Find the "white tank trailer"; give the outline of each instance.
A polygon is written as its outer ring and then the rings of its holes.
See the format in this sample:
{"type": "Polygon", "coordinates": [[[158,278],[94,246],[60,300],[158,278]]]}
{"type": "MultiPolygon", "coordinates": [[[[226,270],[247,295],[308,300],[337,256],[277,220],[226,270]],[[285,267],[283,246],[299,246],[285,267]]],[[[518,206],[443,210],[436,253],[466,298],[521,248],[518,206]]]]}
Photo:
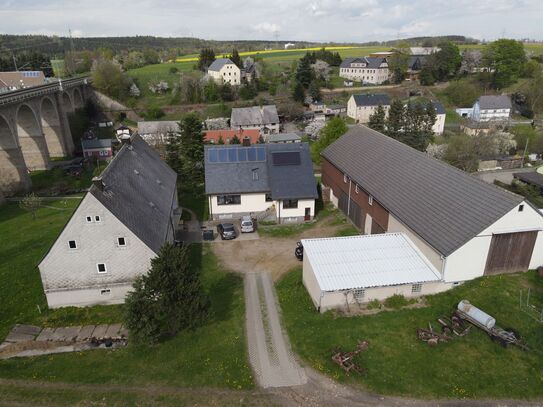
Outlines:
{"type": "Polygon", "coordinates": [[[461,300],[458,305],[458,310],[463,312],[470,316],[473,319],[490,330],[495,326],[496,322],[495,318],[494,318],[478,308],[474,306],[467,300],[461,300]]]}

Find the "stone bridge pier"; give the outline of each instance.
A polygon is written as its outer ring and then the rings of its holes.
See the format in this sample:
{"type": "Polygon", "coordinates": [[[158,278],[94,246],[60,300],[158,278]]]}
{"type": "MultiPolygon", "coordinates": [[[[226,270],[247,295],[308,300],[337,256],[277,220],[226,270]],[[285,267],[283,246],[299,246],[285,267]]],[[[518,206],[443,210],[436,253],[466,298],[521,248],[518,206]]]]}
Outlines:
{"type": "MultiPolygon", "coordinates": [[[[19,191],[26,191],[31,188],[30,171],[48,169],[51,165],[51,158],[71,156],[75,150],[67,116],[76,109],[84,106],[84,100],[88,93],[85,85],[68,89],[49,92],[40,92],[36,89],[35,94],[28,97],[12,98],[13,102],[6,102],[0,105],[0,193],[9,196],[19,191]]],[[[11,94],[3,94],[0,98],[9,98],[11,94]]],[[[28,88],[27,92],[35,88],[28,88]]]]}

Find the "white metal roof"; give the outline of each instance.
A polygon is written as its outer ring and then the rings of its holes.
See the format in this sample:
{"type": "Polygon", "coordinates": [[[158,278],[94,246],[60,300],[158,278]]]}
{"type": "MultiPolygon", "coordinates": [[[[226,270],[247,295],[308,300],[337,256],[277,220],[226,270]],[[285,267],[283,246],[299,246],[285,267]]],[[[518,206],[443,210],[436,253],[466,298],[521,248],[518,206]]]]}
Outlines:
{"type": "Polygon", "coordinates": [[[304,255],[310,263],[319,285],[322,291],[332,291],[427,282],[441,280],[440,274],[419,250],[408,237],[401,233],[386,233],[388,234],[365,235],[332,238],[312,239],[303,239],[304,255]]]}

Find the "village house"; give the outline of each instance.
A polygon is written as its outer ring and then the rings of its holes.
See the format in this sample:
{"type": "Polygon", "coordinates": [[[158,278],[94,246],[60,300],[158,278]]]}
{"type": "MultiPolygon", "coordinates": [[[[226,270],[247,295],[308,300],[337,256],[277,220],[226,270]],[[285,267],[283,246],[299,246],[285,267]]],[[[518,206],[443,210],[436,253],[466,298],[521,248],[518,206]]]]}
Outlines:
{"type": "MultiPolygon", "coordinates": [[[[427,288],[424,282],[413,291],[430,293],[445,290],[463,282],[482,276],[533,269],[543,264],[543,215],[522,197],[487,183],[365,126],[355,126],[323,151],[322,178],[323,194],[348,217],[363,234],[404,233],[440,274],[440,281],[427,288]]],[[[387,284],[394,287],[396,281],[392,280],[387,284]]]]}
{"type": "Polygon", "coordinates": [[[235,64],[228,58],[221,58],[215,60],[209,67],[207,71],[208,75],[213,78],[216,82],[221,83],[228,83],[232,85],[240,85],[241,81],[241,72],[239,67],[235,64]]]}
{"type": "Polygon", "coordinates": [[[472,121],[479,122],[497,122],[509,120],[511,112],[512,106],[510,97],[506,95],[486,95],[480,97],[474,104],[472,108],[460,108],[455,110],[460,116],[471,119],[472,121]]]}
{"type": "Polygon", "coordinates": [[[263,106],[258,106],[239,108],[232,108],[230,123],[230,127],[233,129],[259,129],[262,135],[277,133],[280,131],[280,124],[276,106],[274,105],[267,105],[263,106]]]}
{"type": "Polygon", "coordinates": [[[326,105],[325,108],[325,113],[331,115],[337,116],[341,116],[345,115],[347,111],[347,106],[345,105],[333,104],[331,105],[326,105]]]}
{"type": "Polygon", "coordinates": [[[386,94],[360,94],[356,95],[353,95],[349,98],[347,106],[347,116],[353,118],[358,123],[367,123],[370,117],[376,110],[379,105],[383,106],[387,115],[390,107],[390,97],[386,94]]]}
{"type": "Polygon", "coordinates": [[[290,133],[285,133],[271,134],[266,136],[265,141],[267,143],[300,143],[301,141],[301,137],[298,133],[292,132],[290,133]]]}
{"type": "Polygon", "coordinates": [[[260,135],[260,131],[257,129],[236,129],[228,129],[224,130],[210,130],[204,131],[204,142],[211,144],[220,144],[221,140],[223,144],[231,144],[235,137],[237,137],[240,143],[240,144],[247,145],[255,144],[259,142],[260,135]]]}
{"type": "Polygon", "coordinates": [[[177,134],[180,130],[178,121],[139,121],[138,124],[138,132],[139,136],[149,144],[155,146],[158,144],[163,144],[167,142],[167,139],[170,134],[177,134]]]}
{"type": "Polygon", "coordinates": [[[246,214],[259,219],[273,220],[279,223],[300,222],[312,220],[315,214],[315,201],[318,197],[308,143],[275,143],[273,144],[262,144],[250,147],[238,146],[205,146],[205,189],[209,202],[209,217],[215,220],[240,218],[246,214]]]}
{"type": "Polygon", "coordinates": [[[345,58],[340,66],[339,75],[342,78],[363,83],[364,84],[371,84],[378,85],[390,79],[387,59],[380,57],[360,57],[356,58],[345,58]]]}
{"type": "Polygon", "coordinates": [[[14,71],[10,72],[0,72],[0,93],[42,85],[46,83],[46,79],[44,73],[41,71],[14,71]]]}
{"type": "MultiPolygon", "coordinates": [[[[433,132],[438,135],[443,134],[445,124],[446,116],[446,112],[445,108],[441,102],[437,101],[431,101],[435,111],[436,115],[436,119],[432,127],[433,132]]],[[[414,103],[420,103],[415,101],[414,103]]]]}
{"type": "Polygon", "coordinates": [[[112,139],[92,139],[90,140],[84,139],[80,141],[82,146],[83,157],[87,158],[91,158],[104,161],[109,160],[113,156],[112,147],[112,139]]]}
{"type": "Polygon", "coordinates": [[[122,303],[136,278],[149,270],[151,259],[157,255],[163,244],[174,241],[174,235],[179,219],[176,184],[177,174],[160,159],[159,155],[138,136],[128,139],[100,176],[93,179],[93,184],[49,251],[38,266],[49,308],[122,303]]]}

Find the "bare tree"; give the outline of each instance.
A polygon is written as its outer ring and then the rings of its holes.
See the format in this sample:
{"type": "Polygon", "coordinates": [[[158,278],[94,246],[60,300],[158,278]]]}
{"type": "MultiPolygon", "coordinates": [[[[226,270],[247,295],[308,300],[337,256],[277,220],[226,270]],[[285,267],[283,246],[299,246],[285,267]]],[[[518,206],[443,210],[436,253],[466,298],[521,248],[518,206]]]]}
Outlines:
{"type": "Polygon", "coordinates": [[[31,213],[33,221],[34,220],[36,219],[36,213],[37,211],[40,207],[42,203],[42,198],[33,193],[31,193],[22,198],[22,199],[19,204],[20,207],[25,210],[31,213]]]}

